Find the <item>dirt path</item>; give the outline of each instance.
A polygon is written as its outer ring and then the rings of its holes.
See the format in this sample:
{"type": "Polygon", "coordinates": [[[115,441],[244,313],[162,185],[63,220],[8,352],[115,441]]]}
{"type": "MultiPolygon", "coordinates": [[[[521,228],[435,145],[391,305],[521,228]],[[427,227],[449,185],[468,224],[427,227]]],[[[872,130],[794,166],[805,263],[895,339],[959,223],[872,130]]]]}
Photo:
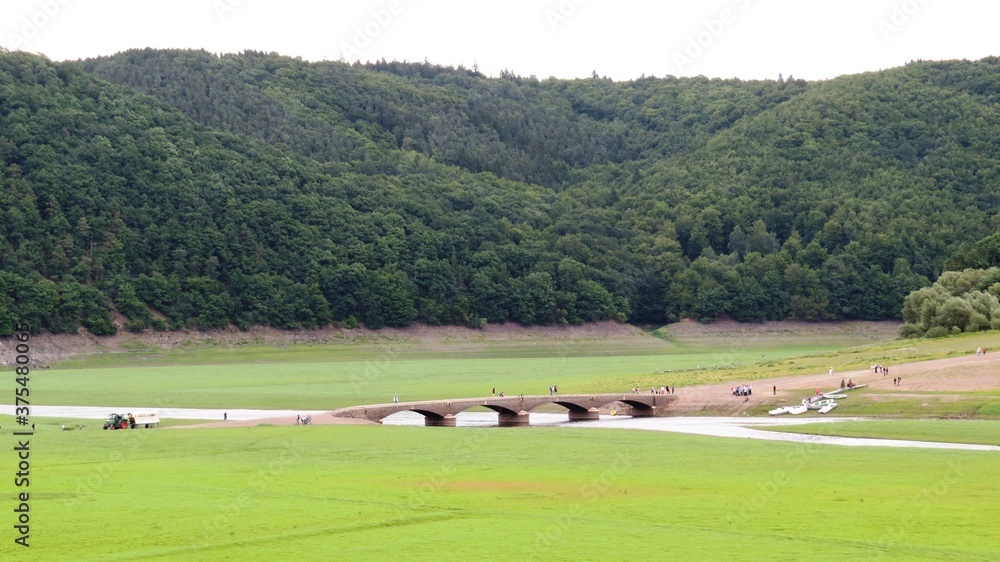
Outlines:
{"type": "MultiPolygon", "coordinates": [[[[738,415],[751,407],[791,401],[797,402],[803,391],[819,389],[823,392],[839,388],[841,380],[852,380],[857,384],[868,384],[870,389],[885,392],[888,398],[894,392],[906,392],[909,397],[914,392],[931,392],[938,393],[991,390],[1000,388],[1000,354],[971,355],[897,365],[886,365],[889,369],[889,375],[876,374],[869,369],[862,370],[838,371],[834,365],[834,376],[828,372],[790,377],[769,378],[752,381],[753,395],[747,398],[731,396],[731,389],[734,383],[730,382],[678,389],[679,400],[671,407],[671,412],[680,415],[697,414],[710,409],[718,412],[720,408],[731,415],[738,415]],[[901,383],[894,386],[892,378],[901,377],[901,383]]],[[[947,395],[935,394],[934,396],[947,399],[947,395]]]]}

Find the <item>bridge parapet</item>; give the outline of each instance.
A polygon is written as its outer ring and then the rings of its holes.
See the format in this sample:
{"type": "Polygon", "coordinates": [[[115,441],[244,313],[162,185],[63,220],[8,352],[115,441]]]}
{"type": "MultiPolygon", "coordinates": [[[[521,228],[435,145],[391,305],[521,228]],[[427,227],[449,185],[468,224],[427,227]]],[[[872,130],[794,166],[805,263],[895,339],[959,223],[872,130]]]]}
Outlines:
{"type": "Polygon", "coordinates": [[[619,401],[630,407],[630,414],[635,417],[649,417],[663,414],[668,404],[677,399],[676,395],[623,393],[619,394],[521,395],[515,396],[475,398],[379,404],[343,408],[332,412],[332,416],[368,420],[378,422],[393,414],[404,411],[413,411],[425,416],[425,426],[454,426],[457,414],[475,407],[484,407],[498,412],[498,421],[501,426],[523,426],[529,424],[530,413],[541,406],[554,404],[567,408],[569,421],[599,419],[600,409],[619,401]]]}

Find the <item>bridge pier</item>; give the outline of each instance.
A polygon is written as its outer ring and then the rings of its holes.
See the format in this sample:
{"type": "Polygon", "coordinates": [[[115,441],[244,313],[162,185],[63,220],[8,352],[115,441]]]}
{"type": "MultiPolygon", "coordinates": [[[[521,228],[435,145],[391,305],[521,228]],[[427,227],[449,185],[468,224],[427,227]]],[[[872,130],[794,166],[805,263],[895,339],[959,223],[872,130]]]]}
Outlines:
{"type": "Polygon", "coordinates": [[[452,414],[446,414],[446,415],[434,417],[430,416],[425,416],[425,426],[432,427],[456,427],[456,416],[452,414]]]}
{"type": "Polygon", "coordinates": [[[657,414],[657,406],[649,406],[643,407],[633,404],[632,407],[632,417],[655,417],[657,414]]]}
{"type": "Polygon", "coordinates": [[[529,412],[523,410],[518,412],[499,412],[498,417],[498,423],[499,427],[521,427],[529,425],[529,412]]]}
{"type": "Polygon", "coordinates": [[[595,420],[599,419],[600,412],[598,408],[590,408],[587,410],[568,410],[568,417],[569,421],[574,421],[595,420]]]}

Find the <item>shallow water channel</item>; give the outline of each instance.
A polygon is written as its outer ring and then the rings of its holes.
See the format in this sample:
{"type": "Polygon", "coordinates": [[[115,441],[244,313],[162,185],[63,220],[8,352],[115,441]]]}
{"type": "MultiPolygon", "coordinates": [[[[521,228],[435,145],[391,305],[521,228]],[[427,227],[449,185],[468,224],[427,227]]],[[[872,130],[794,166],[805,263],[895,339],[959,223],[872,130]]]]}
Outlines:
{"type": "MultiPolygon", "coordinates": [[[[731,438],[754,439],[847,446],[869,446],[1000,451],[1000,446],[900,440],[856,438],[798,434],[759,430],[754,427],[776,427],[809,423],[836,423],[842,421],[856,421],[864,418],[818,417],[814,416],[804,417],[670,417],[636,418],[604,415],[598,420],[569,422],[565,413],[539,413],[531,413],[529,428],[510,428],[510,431],[529,431],[531,427],[555,427],[631,429],[672,432],[731,438]]],[[[92,419],[105,419],[109,412],[134,412],[157,411],[160,417],[166,419],[221,420],[225,412],[229,420],[241,421],[311,414],[314,418],[324,411],[304,411],[282,410],[153,408],[130,407],[32,406],[32,415],[43,417],[62,417],[92,419]]],[[[457,428],[498,427],[497,414],[490,412],[463,412],[456,416],[457,428]]],[[[385,418],[383,425],[424,426],[424,416],[415,412],[401,412],[385,418]]],[[[14,415],[14,405],[1,405],[0,414],[14,415]]],[[[436,431],[448,428],[427,428],[436,431]]]]}
{"type": "MultiPolygon", "coordinates": [[[[864,418],[810,417],[806,418],[788,417],[777,418],[743,417],[669,417],[637,418],[602,415],[600,420],[568,422],[565,414],[543,413],[531,413],[531,427],[558,427],[634,429],[694,434],[722,437],[755,439],[849,446],[915,447],[926,448],[1000,451],[1000,446],[917,441],[839,437],[763,431],[754,427],[776,427],[809,423],[835,423],[843,421],[858,421],[864,418]]],[[[457,427],[497,427],[497,414],[485,412],[465,412],[456,415],[457,427]]],[[[414,412],[403,412],[387,417],[382,423],[388,425],[424,425],[424,416],[414,412]]]]}

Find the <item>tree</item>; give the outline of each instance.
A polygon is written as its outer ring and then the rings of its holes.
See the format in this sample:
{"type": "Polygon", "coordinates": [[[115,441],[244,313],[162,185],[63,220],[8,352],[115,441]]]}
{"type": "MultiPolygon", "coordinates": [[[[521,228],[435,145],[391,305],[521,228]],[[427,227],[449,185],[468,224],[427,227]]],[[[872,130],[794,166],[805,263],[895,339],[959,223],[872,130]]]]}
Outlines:
{"type": "Polygon", "coordinates": [[[380,269],[369,273],[366,283],[366,287],[362,293],[363,322],[370,328],[376,329],[385,326],[408,326],[418,315],[417,311],[413,304],[414,290],[411,282],[403,272],[391,269],[385,270],[380,269]]]}
{"type": "Polygon", "coordinates": [[[556,292],[554,280],[547,272],[536,272],[512,281],[511,315],[512,319],[524,325],[539,324],[551,324],[555,319],[556,292]]]}

